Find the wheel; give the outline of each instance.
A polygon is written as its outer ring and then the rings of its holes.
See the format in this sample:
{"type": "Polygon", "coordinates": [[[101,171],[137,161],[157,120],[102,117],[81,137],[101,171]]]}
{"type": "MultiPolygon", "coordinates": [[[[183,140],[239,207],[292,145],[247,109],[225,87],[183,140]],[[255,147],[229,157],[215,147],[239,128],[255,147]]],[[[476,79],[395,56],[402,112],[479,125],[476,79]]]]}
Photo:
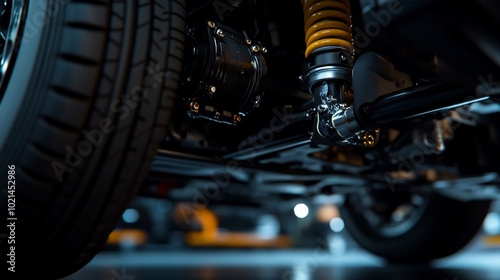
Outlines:
{"type": "MultiPolygon", "coordinates": [[[[2,42],[0,125],[0,188],[1,221],[15,217],[15,257],[11,257],[18,273],[34,271],[43,278],[56,278],[68,275],[83,267],[105,244],[108,235],[113,229],[127,205],[148,173],[152,159],[165,134],[180,77],[184,50],[185,10],[184,0],[50,0],[44,1],[6,0],[1,12],[0,30],[7,39],[2,42]]],[[[1,237],[13,234],[2,227],[1,237]]],[[[1,241],[2,251],[6,242],[1,241]]]]}
{"type": "Polygon", "coordinates": [[[480,228],[485,217],[489,211],[490,201],[477,201],[463,202],[451,199],[435,193],[393,193],[389,191],[372,191],[362,195],[349,195],[340,210],[347,229],[357,243],[362,247],[375,254],[391,262],[426,262],[451,255],[459,251],[472,240],[480,228]]]}

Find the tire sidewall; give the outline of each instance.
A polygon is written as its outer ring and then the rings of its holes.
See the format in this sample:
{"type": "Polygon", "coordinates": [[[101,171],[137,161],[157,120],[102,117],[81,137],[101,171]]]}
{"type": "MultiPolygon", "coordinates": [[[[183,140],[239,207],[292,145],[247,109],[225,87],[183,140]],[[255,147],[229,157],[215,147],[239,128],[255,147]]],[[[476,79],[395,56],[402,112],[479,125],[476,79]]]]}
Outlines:
{"type": "Polygon", "coordinates": [[[419,219],[408,231],[401,235],[389,238],[378,235],[368,224],[357,210],[349,204],[349,200],[346,201],[346,205],[340,208],[341,214],[345,221],[348,230],[352,236],[363,248],[392,262],[424,262],[443,257],[456,252],[469,242],[471,234],[477,232],[478,217],[485,217],[484,209],[489,207],[489,201],[474,201],[469,203],[459,201],[445,197],[436,193],[431,193],[422,214],[419,219]],[[475,217],[468,222],[466,216],[470,214],[475,217]],[[475,227],[471,230],[465,230],[465,227],[475,227]],[[475,223],[469,224],[473,219],[475,223]]]}
{"type": "Polygon", "coordinates": [[[23,24],[21,37],[18,44],[17,52],[13,67],[5,90],[5,94],[0,104],[0,119],[2,124],[0,127],[0,153],[2,157],[0,168],[3,170],[7,164],[14,164],[18,158],[29,138],[29,133],[18,133],[21,131],[28,131],[36,122],[36,118],[29,117],[36,114],[41,108],[44,102],[38,102],[36,109],[26,113],[26,108],[32,99],[34,94],[41,95],[45,95],[46,91],[42,88],[30,92],[29,88],[32,84],[33,78],[37,76],[40,70],[40,66],[36,63],[39,58],[39,51],[45,43],[44,38],[45,29],[51,19],[56,16],[55,14],[49,15],[47,8],[48,6],[47,1],[32,1],[26,5],[26,16],[23,24]],[[17,143],[15,146],[7,144],[15,138],[17,143]]]}

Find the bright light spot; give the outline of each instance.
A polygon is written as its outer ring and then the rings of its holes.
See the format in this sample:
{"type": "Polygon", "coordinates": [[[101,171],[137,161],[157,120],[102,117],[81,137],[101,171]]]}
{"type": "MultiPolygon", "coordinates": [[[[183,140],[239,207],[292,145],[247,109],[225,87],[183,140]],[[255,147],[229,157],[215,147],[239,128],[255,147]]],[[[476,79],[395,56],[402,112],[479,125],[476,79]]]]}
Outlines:
{"type": "Polygon", "coordinates": [[[337,217],[332,219],[329,224],[332,231],[335,232],[339,233],[340,232],[344,229],[344,222],[341,218],[337,217]]]}
{"type": "Polygon", "coordinates": [[[319,222],[323,223],[327,223],[332,219],[336,217],[339,217],[340,215],[338,208],[336,205],[326,204],[320,207],[316,215],[319,222]]]}
{"type": "Polygon", "coordinates": [[[300,203],[301,204],[297,204],[294,208],[294,214],[299,218],[305,218],[309,214],[309,210],[306,204],[300,203]]]}
{"type": "Polygon", "coordinates": [[[256,229],[257,235],[263,239],[272,239],[279,235],[280,230],[280,226],[279,222],[275,216],[271,215],[262,215],[257,221],[257,227],[256,229]]]}
{"type": "Polygon", "coordinates": [[[130,208],[126,210],[125,211],[122,216],[123,221],[127,223],[134,223],[138,221],[139,219],[139,212],[135,209],[130,208]]]}
{"type": "Polygon", "coordinates": [[[486,234],[491,235],[493,235],[500,234],[500,213],[492,212],[490,213],[489,213],[485,219],[483,224],[483,228],[486,234]]]}
{"type": "Polygon", "coordinates": [[[347,249],[347,243],[345,239],[342,235],[331,234],[328,238],[328,246],[330,251],[335,255],[340,256],[338,255],[343,255],[346,253],[347,249]]]}
{"type": "Polygon", "coordinates": [[[134,237],[129,235],[124,235],[120,240],[119,245],[122,250],[131,250],[135,248],[138,244],[138,242],[134,237]]]}
{"type": "Polygon", "coordinates": [[[287,279],[298,280],[311,280],[311,273],[312,275],[311,266],[312,266],[317,263],[311,263],[306,261],[304,262],[293,266],[293,269],[291,277],[287,277],[287,279]]]}

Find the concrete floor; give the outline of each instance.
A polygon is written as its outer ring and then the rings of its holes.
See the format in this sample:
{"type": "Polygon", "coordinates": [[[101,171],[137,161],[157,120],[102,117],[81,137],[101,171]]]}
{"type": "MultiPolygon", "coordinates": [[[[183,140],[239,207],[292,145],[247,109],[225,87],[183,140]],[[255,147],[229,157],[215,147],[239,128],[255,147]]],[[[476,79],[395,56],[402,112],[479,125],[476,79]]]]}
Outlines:
{"type": "Polygon", "coordinates": [[[421,279],[452,280],[487,280],[500,279],[500,249],[483,249],[473,248],[467,249],[453,256],[437,261],[430,265],[388,265],[378,258],[359,249],[351,249],[340,255],[334,255],[326,252],[313,249],[273,250],[262,249],[240,250],[220,250],[180,249],[165,250],[161,249],[125,252],[116,252],[104,251],[97,255],[92,262],[76,273],[63,279],[68,280],[144,280],[201,279],[205,280],[218,279],[238,280],[243,279],[311,280],[322,279],[367,279],[402,280],[421,279]]]}

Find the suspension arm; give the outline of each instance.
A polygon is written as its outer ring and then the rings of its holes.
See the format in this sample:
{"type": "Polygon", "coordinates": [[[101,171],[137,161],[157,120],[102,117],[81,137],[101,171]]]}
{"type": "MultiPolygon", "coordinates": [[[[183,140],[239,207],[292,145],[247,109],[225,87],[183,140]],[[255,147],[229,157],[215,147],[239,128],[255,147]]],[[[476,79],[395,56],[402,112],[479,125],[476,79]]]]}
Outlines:
{"type": "Polygon", "coordinates": [[[366,125],[369,123],[376,126],[382,126],[396,122],[401,120],[447,110],[488,99],[488,96],[478,97],[474,95],[474,91],[469,88],[461,88],[449,83],[442,82],[440,83],[430,84],[414,87],[397,92],[381,96],[372,103],[360,106],[361,110],[357,114],[362,119],[366,120],[366,125]]]}
{"type": "MultiPolygon", "coordinates": [[[[363,96],[364,92],[353,92],[352,79],[354,60],[354,47],[352,43],[352,27],[350,4],[348,0],[303,0],[306,47],[305,55],[307,64],[305,79],[312,95],[316,113],[313,130],[313,136],[324,138],[333,143],[342,144],[350,144],[371,147],[377,143],[379,132],[378,128],[405,119],[450,109],[490,98],[485,96],[479,98],[474,95],[474,90],[470,88],[462,88],[445,82],[417,86],[383,95],[379,92],[374,99],[358,98],[363,96]],[[367,104],[358,104],[360,100],[367,104]]],[[[361,71],[370,71],[369,68],[361,71]]],[[[363,79],[362,83],[369,82],[363,79]]]]}

